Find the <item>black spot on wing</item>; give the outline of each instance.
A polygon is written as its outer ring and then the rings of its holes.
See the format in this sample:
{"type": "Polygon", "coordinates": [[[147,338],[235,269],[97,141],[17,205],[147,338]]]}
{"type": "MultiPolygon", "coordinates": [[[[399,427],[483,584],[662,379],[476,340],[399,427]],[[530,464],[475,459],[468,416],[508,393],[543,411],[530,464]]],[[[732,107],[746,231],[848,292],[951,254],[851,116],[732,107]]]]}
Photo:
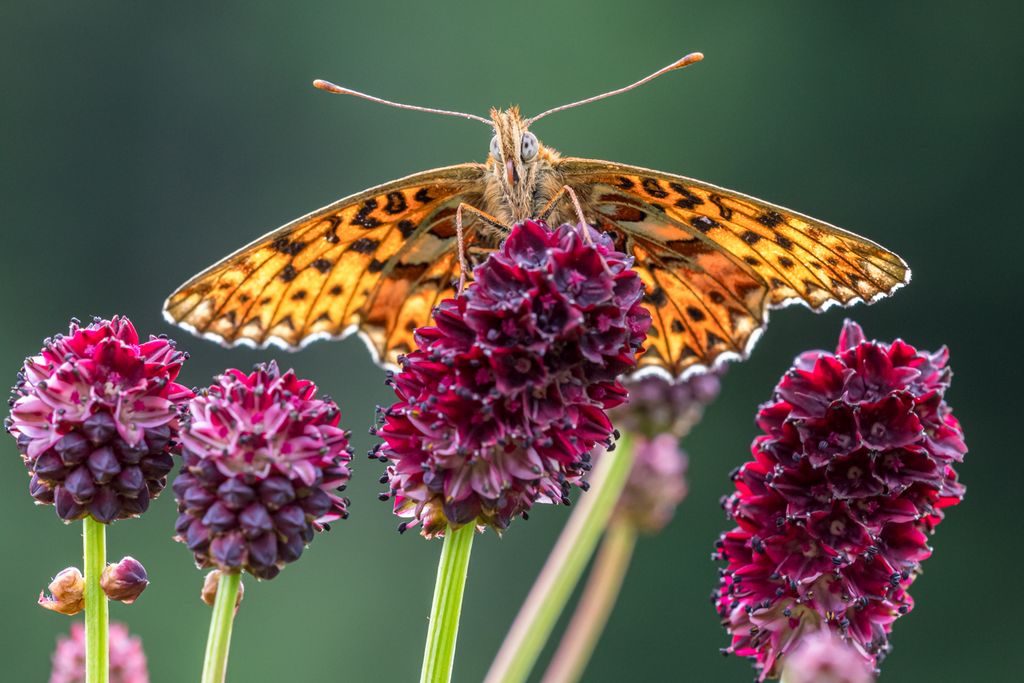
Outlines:
{"type": "Polygon", "coordinates": [[[369,254],[375,252],[380,245],[380,241],[375,239],[363,237],[358,239],[351,243],[349,249],[357,253],[364,254],[369,254]]]}
{"type": "Polygon", "coordinates": [[[328,260],[324,258],[319,258],[311,263],[311,266],[321,273],[324,274],[328,272],[331,268],[333,264],[328,260]]]}
{"type": "Polygon", "coordinates": [[[710,194],[709,199],[719,210],[720,217],[726,220],[730,220],[732,216],[732,209],[724,205],[723,199],[720,195],[714,194],[710,194]]]}
{"type": "Polygon", "coordinates": [[[377,200],[372,198],[365,201],[363,205],[353,217],[351,223],[367,229],[375,228],[381,226],[381,221],[370,215],[378,206],[377,200]]]}
{"type": "Polygon", "coordinates": [[[662,188],[657,179],[648,177],[642,180],[642,186],[645,192],[649,195],[656,198],[662,199],[668,197],[668,192],[662,188]]]}
{"type": "Polygon", "coordinates": [[[287,264],[281,271],[279,276],[283,282],[289,282],[293,280],[297,276],[297,272],[292,264],[287,264]]]}
{"type": "Polygon", "coordinates": [[[769,210],[757,218],[757,221],[766,227],[773,228],[782,223],[784,220],[783,216],[774,210],[769,210]]]}
{"type": "Polygon", "coordinates": [[[386,197],[387,201],[384,210],[387,213],[392,215],[403,212],[407,209],[407,203],[402,192],[398,191],[393,191],[388,193],[386,197]]]}
{"type": "Polygon", "coordinates": [[[399,221],[397,226],[399,231],[403,238],[409,238],[416,229],[416,224],[409,220],[405,219],[399,221]]]}
{"type": "Polygon", "coordinates": [[[294,256],[301,252],[308,244],[301,241],[291,241],[287,236],[280,236],[271,243],[271,248],[280,253],[285,254],[290,256],[294,256]]]}
{"type": "Polygon", "coordinates": [[[693,227],[702,233],[706,234],[713,228],[721,226],[717,221],[705,216],[698,216],[693,219],[692,222],[693,227]]]}
{"type": "Polygon", "coordinates": [[[676,182],[670,182],[669,187],[681,196],[674,202],[676,206],[681,208],[692,209],[705,202],[695,195],[687,188],[681,184],[676,182]]]}

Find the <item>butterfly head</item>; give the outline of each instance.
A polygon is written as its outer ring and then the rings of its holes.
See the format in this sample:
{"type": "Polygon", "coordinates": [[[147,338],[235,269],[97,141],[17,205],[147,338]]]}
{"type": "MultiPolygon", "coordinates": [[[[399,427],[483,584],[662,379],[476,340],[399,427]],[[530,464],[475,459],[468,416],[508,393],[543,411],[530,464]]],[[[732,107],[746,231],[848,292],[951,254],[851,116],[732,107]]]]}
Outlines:
{"type": "Polygon", "coordinates": [[[494,130],[494,134],[491,140],[487,165],[498,178],[506,191],[510,192],[520,184],[530,186],[529,179],[534,176],[533,168],[536,163],[548,155],[535,135],[528,130],[528,122],[521,117],[517,106],[506,110],[491,109],[491,116],[494,130]]]}

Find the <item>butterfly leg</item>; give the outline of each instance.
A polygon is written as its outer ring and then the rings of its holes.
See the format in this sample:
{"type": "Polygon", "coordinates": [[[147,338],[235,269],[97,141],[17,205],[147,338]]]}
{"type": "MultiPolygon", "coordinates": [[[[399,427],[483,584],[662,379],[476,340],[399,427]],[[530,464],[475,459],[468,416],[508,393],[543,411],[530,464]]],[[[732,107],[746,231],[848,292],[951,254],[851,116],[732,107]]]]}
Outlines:
{"type": "Polygon", "coordinates": [[[483,222],[504,232],[508,232],[509,228],[496,218],[472,205],[465,203],[460,203],[456,212],[456,232],[460,270],[458,293],[461,293],[464,288],[466,277],[469,270],[463,227],[463,210],[475,216],[483,222]]]}
{"type": "MultiPolygon", "coordinates": [[[[576,193],[572,187],[568,185],[564,185],[547,204],[541,212],[539,216],[541,220],[547,221],[554,212],[557,207],[558,202],[566,196],[569,197],[575,209],[581,227],[587,225],[581,204],[576,193]]],[[[593,245],[593,241],[588,230],[584,230],[584,238],[588,244],[593,245]]]]}

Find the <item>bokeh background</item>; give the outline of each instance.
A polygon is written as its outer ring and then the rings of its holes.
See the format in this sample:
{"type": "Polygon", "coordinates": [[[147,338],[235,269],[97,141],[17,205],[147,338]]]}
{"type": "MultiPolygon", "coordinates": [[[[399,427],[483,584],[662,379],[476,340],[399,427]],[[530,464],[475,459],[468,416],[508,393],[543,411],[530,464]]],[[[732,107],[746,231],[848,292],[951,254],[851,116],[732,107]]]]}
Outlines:
{"type": "MultiPolygon", "coordinates": [[[[373,406],[390,398],[360,341],[319,343],[298,354],[227,350],[172,329],[159,317],[162,298],[191,274],[280,223],[365,187],[430,167],[484,158],[491,134],[472,122],[401,111],[320,93],[309,86],[316,76],[403,101],[483,113],[492,105],[521,104],[529,114],[629,82],[691,50],[705,51],[707,61],[621,97],[546,119],[535,131],[545,142],[573,155],[611,159],[691,175],[779,202],[870,236],[903,255],[914,268],[914,282],[890,300],[848,312],[880,339],[901,336],[926,348],[949,344],[956,376],[948,398],[965,427],[971,451],[961,473],[969,494],[933,537],[935,552],[912,591],[918,607],[896,625],[882,681],[1010,680],[1018,675],[1020,530],[1019,361],[1022,225],[1023,3],[613,2],[363,2],[79,3],[5,0],[0,6],[2,163],[0,167],[0,295],[5,318],[0,333],[0,374],[12,381],[22,358],[74,316],[128,314],[143,332],[172,333],[193,356],[182,374],[186,384],[204,384],[218,370],[276,356],[338,398],[360,454],[369,446],[373,406]]],[[[351,493],[354,513],[273,582],[249,585],[235,633],[229,678],[233,681],[411,681],[417,676],[439,545],[397,532],[387,504],[376,501],[380,464],[359,458],[351,493]]],[[[846,311],[815,315],[800,309],[778,312],[751,360],[730,370],[722,396],[690,439],[692,494],[663,535],[641,541],[622,596],[585,680],[750,680],[748,663],[717,654],[727,640],[708,602],[717,568],[707,557],[726,522],[717,504],[754,434],[753,413],[798,350],[832,346],[846,311]]],[[[0,441],[0,680],[44,681],[53,644],[70,620],[35,607],[36,594],[60,568],[81,562],[79,525],[63,527],[50,509],[33,507],[15,447],[0,441]]],[[[145,639],[154,682],[197,680],[210,612],[197,598],[202,577],[184,547],[170,540],[175,507],[169,491],[143,519],[116,523],[109,536],[110,556],[135,555],[149,568],[153,584],[136,606],[111,609],[145,639]]],[[[546,508],[499,539],[488,532],[474,547],[455,676],[459,682],[479,681],[567,515],[565,508],[546,508]]]]}

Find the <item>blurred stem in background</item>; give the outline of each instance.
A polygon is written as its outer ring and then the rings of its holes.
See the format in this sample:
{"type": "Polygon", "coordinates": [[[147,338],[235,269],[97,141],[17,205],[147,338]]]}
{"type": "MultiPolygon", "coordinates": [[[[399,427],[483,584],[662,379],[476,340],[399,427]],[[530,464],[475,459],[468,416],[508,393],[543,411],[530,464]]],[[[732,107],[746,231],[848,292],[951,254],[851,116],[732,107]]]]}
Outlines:
{"type": "Polygon", "coordinates": [[[83,561],[85,572],[85,619],[86,683],[107,683],[109,674],[108,631],[108,608],[107,597],[101,587],[100,583],[105,564],[105,540],[106,524],[99,522],[90,515],[83,519],[83,561]]]}
{"type": "Polygon", "coordinates": [[[611,614],[630,564],[638,532],[634,525],[627,521],[617,520],[610,525],[605,535],[579,602],[560,644],[543,678],[541,683],[574,683],[580,680],[611,614]]]}
{"type": "Polygon", "coordinates": [[[457,638],[464,591],[473,540],[476,530],[476,523],[470,523],[454,530],[449,526],[445,534],[439,562],[421,673],[421,683],[446,683],[450,680],[457,638]]]}
{"type": "Polygon", "coordinates": [[[521,683],[527,679],[557,620],[580,578],[609,520],[629,475],[634,456],[632,441],[628,434],[624,434],[615,450],[602,456],[594,469],[589,493],[580,497],[576,508],[568,521],[517,616],[486,677],[485,683],[521,683]]]}
{"type": "Polygon", "coordinates": [[[220,576],[212,613],[201,683],[222,683],[225,679],[233,622],[241,579],[240,571],[224,571],[220,576]]]}

